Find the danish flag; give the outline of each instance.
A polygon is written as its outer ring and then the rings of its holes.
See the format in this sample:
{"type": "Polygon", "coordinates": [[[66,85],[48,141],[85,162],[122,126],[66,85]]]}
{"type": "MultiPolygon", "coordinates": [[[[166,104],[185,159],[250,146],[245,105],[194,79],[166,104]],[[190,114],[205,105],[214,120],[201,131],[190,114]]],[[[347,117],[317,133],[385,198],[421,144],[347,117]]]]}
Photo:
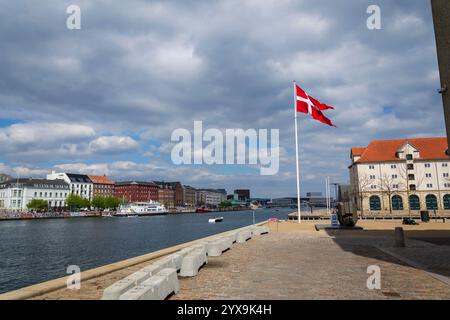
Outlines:
{"type": "Polygon", "coordinates": [[[321,111],[329,109],[334,109],[334,107],[324,104],[315,99],[303,90],[295,83],[296,92],[296,96],[297,112],[309,114],[313,117],[312,118],[330,126],[336,127],[321,111]]]}

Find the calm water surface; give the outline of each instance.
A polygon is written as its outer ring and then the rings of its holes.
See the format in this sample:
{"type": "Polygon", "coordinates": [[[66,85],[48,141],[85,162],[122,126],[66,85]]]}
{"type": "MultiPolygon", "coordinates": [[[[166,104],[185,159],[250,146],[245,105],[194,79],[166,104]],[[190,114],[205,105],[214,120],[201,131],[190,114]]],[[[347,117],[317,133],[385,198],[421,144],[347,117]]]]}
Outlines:
{"type": "MultiPolygon", "coordinates": [[[[208,213],[202,214],[186,214],[146,217],[132,218],[80,218],[45,220],[7,221],[0,221],[0,293],[49,280],[66,275],[67,265],[78,265],[82,271],[108,264],[225,231],[252,224],[252,211],[235,212],[208,213]],[[224,216],[224,222],[209,225],[208,219],[217,216],[224,216]]],[[[256,223],[274,217],[281,219],[287,219],[287,213],[294,211],[293,209],[264,209],[255,211],[256,223]]]]}

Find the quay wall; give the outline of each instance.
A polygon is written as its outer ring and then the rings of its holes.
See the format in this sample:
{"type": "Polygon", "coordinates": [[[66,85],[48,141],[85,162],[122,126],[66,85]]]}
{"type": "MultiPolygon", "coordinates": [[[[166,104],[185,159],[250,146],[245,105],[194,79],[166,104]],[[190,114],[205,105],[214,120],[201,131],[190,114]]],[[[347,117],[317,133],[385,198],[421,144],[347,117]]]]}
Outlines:
{"type": "MultiPolygon", "coordinates": [[[[192,245],[205,241],[211,240],[219,236],[225,235],[234,230],[229,230],[224,232],[184,243],[146,254],[99,267],[87,270],[81,272],[81,282],[98,277],[123,269],[149,261],[157,259],[176,252],[192,245]]],[[[0,300],[23,300],[28,299],[67,287],[67,281],[70,275],[37,284],[0,294],[0,300]]],[[[269,221],[264,221],[256,224],[258,226],[266,225],[269,221]]],[[[233,229],[238,230],[242,228],[233,229]]]]}

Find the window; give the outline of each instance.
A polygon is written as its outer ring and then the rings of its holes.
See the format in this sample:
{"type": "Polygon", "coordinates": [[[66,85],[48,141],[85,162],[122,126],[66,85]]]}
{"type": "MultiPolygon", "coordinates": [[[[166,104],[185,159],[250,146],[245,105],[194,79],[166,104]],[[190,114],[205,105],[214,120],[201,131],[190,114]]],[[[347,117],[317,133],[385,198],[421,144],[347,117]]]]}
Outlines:
{"type": "Polygon", "coordinates": [[[445,194],[447,195],[444,195],[443,199],[444,207],[445,210],[450,210],[450,196],[449,194],[445,194]]]}
{"type": "Polygon", "coordinates": [[[413,155],[411,154],[407,154],[406,157],[407,160],[413,160],[413,155]]]}
{"type": "Polygon", "coordinates": [[[369,165],[369,169],[373,170],[374,168],[375,170],[375,166],[373,165],[369,165]]]}
{"type": "Polygon", "coordinates": [[[394,195],[392,198],[392,209],[395,210],[403,210],[403,202],[402,197],[398,195],[394,195]]]}
{"type": "Polygon", "coordinates": [[[450,188],[450,183],[444,183],[444,187],[446,188],[450,188]]]}
{"type": "Polygon", "coordinates": [[[426,178],[431,178],[431,173],[426,173],[426,178]]]}
{"type": "Polygon", "coordinates": [[[415,184],[411,184],[409,187],[409,188],[411,191],[415,191],[416,189],[416,185],[415,184]]]}
{"type": "Polygon", "coordinates": [[[408,174],[408,180],[415,180],[415,178],[414,174],[408,174]]]}
{"type": "Polygon", "coordinates": [[[449,177],[449,173],[443,173],[443,177],[449,178],[447,177],[449,177]]]}
{"type": "Polygon", "coordinates": [[[430,168],[431,166],[431,164],[427,163],[423,166],[425,166],[425,168],[430,168]]]}
{"type": "Polygon", "coordinates": [[[411,195],[409,198],[409,203],[411,210],[420,210],[420,200],[418,196],[416,195],[411,195]]]}
{"type": "Polygon", "coordinates": [[[376,178],[375,175],[370,175],[370,179],[375,179],[376,178]]]}
{"type": "Polygon", "coordinates": [[[371,196],[369,200],[370,208],[371,211],[377,211],[381,210],[381,202],[379,197],[377,196],[371,196]]]}
{"type": "Polygon", "coordinates": [[[442,167],[448,167],[448,163],[442,163],[442,167]]]}
{"type": "Polygon", "coordinates": [[[414,169],[414,165],[412,164],[407,164],[407,170],[413,170],[414,169]]]}
{"type": "Polygon", "coordinates": [[[436,210],[437,208],[437,199],[435,195],[427,195],[426,198],[426,204],[427,210],[436,210]]]}
{"type": "Polygon", "coordinates": [[[397,184],[393,184],[392,187],[394,189],[398,189],[399,187],[399,185],[397,184]]]}
{"type": "Polygon", "coordinates": [[[376,185],[371,185],[371,189],[376,189],[376,185]]]}
{"type": "Polygon", "coordinates": [[[391,165],[391,169],[396,169],[397,168],[396,165],[391,165]]]}
{"type": "Polygon", "coordinates": [[[431,188],[434,186],[430,183],[428,183],[427,186],[427,188],[431,188]]]}
{"type": "Polygon", "coordinates": [[[392,177],[392,179],[397,179],[398,178],[397,174],[393,174],[392,177]]]}
{"type": "Polygon", "coordinates": [[[37,192],[34,192],[34,197],[37,197],[37,192]]]}

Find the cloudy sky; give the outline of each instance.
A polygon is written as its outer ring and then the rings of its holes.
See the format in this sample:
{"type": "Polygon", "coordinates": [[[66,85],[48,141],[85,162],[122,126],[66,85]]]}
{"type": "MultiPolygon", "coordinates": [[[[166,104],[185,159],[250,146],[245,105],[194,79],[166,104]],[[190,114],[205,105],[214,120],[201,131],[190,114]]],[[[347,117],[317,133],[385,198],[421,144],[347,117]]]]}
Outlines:
{"type": "Polygon", "coordinates": [[[367,145],[372,139],[390,139],[408,137],[445,136],[441,98],[437,93],[439,80],[430,5],[428,0],[367,1],[363,0],[325,0],[111,1],[102,0],[90,1],[17,1],[0,0],[0,172],[23,176],[43,176],[51,169],[111,176],[115,179],[150,179],[179,180],[197,187],[250,188],[253,196],[295,196],[295,156],[292,83],[294,79],[313,96],[337,109],[326,113],[338,127],[327,127],[302,115],[300,122],[302,192],[324,190],[324,178],[329,174],[333,182],[346,182],[348,178],[349,152],[351,147],[367,145]],[[177,128],[193,129],[193,120],[201,120],[206,128],[280,129],[280,170],[276,176],[261,176],[256,166],[174,166],[170,159],[172,131],[177,128]],[[382,30],[368,30],[366,9],[371,3],[381,6],[382,30]],[[81,30],[68,30],[66,8],[73,3],[81,7],[81,30]]]}

